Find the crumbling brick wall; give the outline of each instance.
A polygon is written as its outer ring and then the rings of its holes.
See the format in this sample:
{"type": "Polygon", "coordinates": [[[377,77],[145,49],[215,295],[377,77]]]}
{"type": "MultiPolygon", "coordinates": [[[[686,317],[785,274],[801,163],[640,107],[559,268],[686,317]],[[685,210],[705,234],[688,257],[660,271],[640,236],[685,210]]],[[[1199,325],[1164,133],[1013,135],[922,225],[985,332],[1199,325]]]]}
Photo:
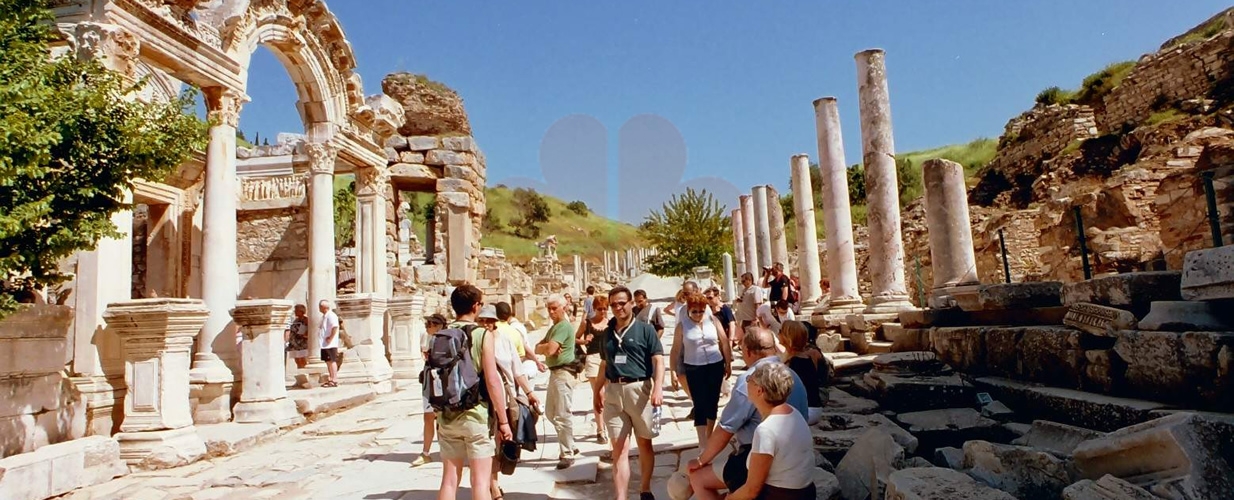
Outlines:
{"type": "Polygon", "coordinates": [[[1097,116],[1097,123],[1102,131],[1116,132],[1128,124],[1140,123],[1155,111],[1188,99],[1208,97],[1219,84],[1229,85],[1234,73],[1234,31],[1228,30],[1205,41],[1181,45],[1156,53],[1143,56],[1122,82],[1104,97],[1105,112],[1097,116]]]}

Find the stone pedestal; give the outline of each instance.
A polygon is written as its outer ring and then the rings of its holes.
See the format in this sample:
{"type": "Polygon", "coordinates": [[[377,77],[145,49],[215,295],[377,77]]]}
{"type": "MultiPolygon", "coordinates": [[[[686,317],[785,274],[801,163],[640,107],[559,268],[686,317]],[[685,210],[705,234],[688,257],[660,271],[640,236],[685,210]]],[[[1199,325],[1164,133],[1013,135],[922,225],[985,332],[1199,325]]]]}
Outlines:
{"type": "Polygon", "coordinates": [[[384,320],[388,300],[375,294],[352,294],[338,297],[336,312],[340,319],[342,334],[347,336],[351,342],[337,377],[340,383],[370,383],[378,393],[391,392],[393,371],[385,356],[385,349],[382,339],[384,320]]]}
{"type": "Polygon", "coordinates": [[[813,102],[815,111],[820,172],[822,179],[821,194],[825,220],[827,262],[830,285],[829,301],[826,308],[815,310],[816,314],[842,315],[858,312],[864,309],[858,286],[850,205],[849,201],[847,175],[840,121],[836,99],[832,97],[824,97],[813,102]]]}
{"type": "Polygon", "coordinates": [[[750,195],[740,195],[739,199],[740,205],[743,233],[744,239],[743,243],[745,254],[745,259],[746,271],[754,275],[755,280],[759,279],[760,267],[756,228],[756,218],[754,206],[754,198],[750,195]]]}
{"type": "Polygon", "coordinates": [[[296,410],[295,403],[287,397],[285,382],[285,353],[283,339],[284,328],[291,316],[293,304],[291,300],[248,300],[238,302],[231,314],[235,322],[242,327],[243,334],[241,356],[244,372],[240,401],[234,408],[235,421],[241,423],[270,423],[281,427],[303,422],[303,416],[296,410]]]}
{"type": "Polygon", "coordinates": [[[766,186],[756,186],[751,189],[754,210],[755,244],[757,245],[758,269],[754,274],[757,281],[763,268],[771,267],[773,263],[772,243],[769,206],[770,200],[768,199],[766,186]]]}
{"type": "Polygon", "coordinates": [[[206,452],[204,443],[196,433],[189,403],[189,368],[192,343],[211,313],[202,301],[193,299],[141,299],[114,303],[105,311],[104,317],[120,338],[125,366],[125,382],[127,389],[124,405],[125,417],[116,438],[120,443],[121,457],[131,466],[139,468],[160,468],[180,466],[200,459],[206,452]]]}
{"type": "Polygon", "coordinates": [[[949,291],[953,287],[979,283],[975,261],[963,166],[955,162],[942,159],[930,159],[923,164],[926,217],[931,255],[931,263],[934,283],[929,306],[935,308],[955,307],[949,291]]]}
{"type": "MultiPolygon", "coordinates": [[[[410,296],[401,296],[388,300],[386,333],[389,344],[390,362],[394,379],[405,379],[416,380],[423,367],[423,361],[418,340],[413,333],[413,326],[418,322],[422,322],[424,318],[415,316],[413,304],[417,298],[410,296]]],[[[418,297],[419,307],[422,315],[423,305],[423,297],[418,297]]]]}
{"type": "Polygon", "coordinates": [[[804,314],[806,309],[813,310],[814,306],[822,301],[820,265],[812,187],[810,176],[808,154],[793,155],[790,163],[792,175],[792,184],[794,207],[794,219],[796,223],[798,268],[797,273],[800,285],[800,299],[804,314]]]}
{"type": "Polygon", "coordinates": [[[867,313],[889,313],[913,308],[908,296],[904,274],[904,252],[902,238],[898,187],[892,126],[883,51],[878,48],[856,53],[864,170],[868,209],[867,222],[869,230],[869,266],[872,284],[872,292],[867,313]]]}

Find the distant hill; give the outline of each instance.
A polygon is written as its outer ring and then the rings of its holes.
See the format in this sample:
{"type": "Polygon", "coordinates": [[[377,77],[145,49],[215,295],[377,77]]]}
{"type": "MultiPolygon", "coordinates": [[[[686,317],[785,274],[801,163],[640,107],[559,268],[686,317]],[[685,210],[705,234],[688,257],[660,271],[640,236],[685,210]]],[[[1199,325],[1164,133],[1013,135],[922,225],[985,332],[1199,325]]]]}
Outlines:
{"type": "Polygon", "coordinates": [[[624,249],[644,245],[635,226],[609,219],[589,211],[581,215],[567,208],[568,202],[540,193],[547,203],[551,215],[548,222],[541,225],[540,239],[527,239],[515,235],[508,224],[519,216],[520,212],[514,201],[514,189],[499,186],[486,188],[486,198],[487,208],[505,228],[494,231],[486,230],[481,241],[482,246],[503,248],[508,259],[519,261],[529,260],[538,254],[537,243],[550,235],[555,235],[558,242],[557,253],[563,261],[578,253],[591,262],[602,262],[602,251],[624,249]]]}

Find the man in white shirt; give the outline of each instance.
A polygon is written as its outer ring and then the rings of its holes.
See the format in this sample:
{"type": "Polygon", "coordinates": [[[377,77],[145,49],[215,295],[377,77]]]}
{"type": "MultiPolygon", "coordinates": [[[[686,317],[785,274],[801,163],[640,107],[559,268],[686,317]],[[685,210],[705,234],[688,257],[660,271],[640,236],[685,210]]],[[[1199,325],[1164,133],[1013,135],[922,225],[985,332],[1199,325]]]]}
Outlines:
{"type": "Polygon", "coordinates": [[[339,333],[339,320],[332,308],[332,303],[328,300],[320,300],[319,309],[322,314],[322,318],[319,329],[319,337],[321,341],[321,359],[327,364],[329,380],[322,387],[337,387],[337,378],[338,364],[340,360],[339,349],[340,340],[339,333]]]}

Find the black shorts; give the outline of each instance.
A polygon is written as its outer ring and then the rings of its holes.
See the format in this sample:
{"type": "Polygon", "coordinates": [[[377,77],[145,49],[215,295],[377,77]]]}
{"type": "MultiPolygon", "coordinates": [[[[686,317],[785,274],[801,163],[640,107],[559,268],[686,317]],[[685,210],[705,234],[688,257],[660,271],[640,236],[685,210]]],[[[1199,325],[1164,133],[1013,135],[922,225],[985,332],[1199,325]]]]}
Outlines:
{"type": "Polygon", "coordinates": [[[337,362],[341,360],[338,348],[323,348],[320,352],[320,356],[322,361],[331,362],[329,361],[337,362]]]}

